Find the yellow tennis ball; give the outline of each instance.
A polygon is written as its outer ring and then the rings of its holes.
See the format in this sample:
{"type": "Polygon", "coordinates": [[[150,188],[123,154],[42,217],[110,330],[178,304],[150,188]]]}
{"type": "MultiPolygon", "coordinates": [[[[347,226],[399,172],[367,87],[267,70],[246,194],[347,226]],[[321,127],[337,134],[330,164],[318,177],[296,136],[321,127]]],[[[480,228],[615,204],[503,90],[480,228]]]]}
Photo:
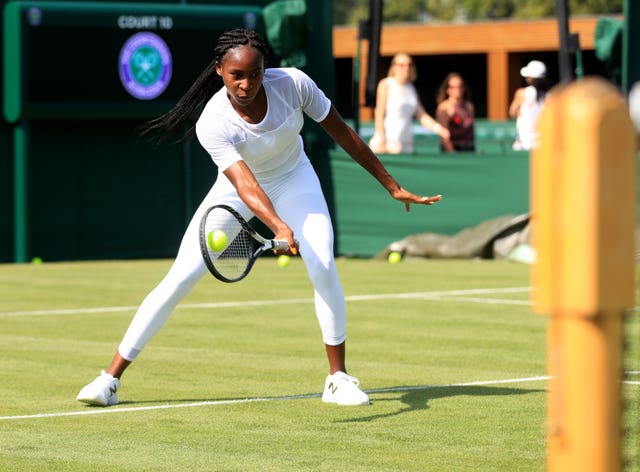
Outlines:
{"type": "Polygon", "coordinates": [[[392,264],[396,264],[402,261],[402,255],[398,252],[392,251],[394,252],[390,252],[388,256],[388,262],[392,264]]]}
{"type": "Polygon", "coordinates": [[[277,260],[277,265],[282,268],[287,266],[290,262],[290,257],[287,255],[280,255],[277,260]]]}
{"type": "Polygon", "coordinates": [[[210,250],[216,252],[221,252],[226,248],[228,241],[227,235],[224,231],[216,229],[208,233],[207,238],[207,244],[210,250]]]}

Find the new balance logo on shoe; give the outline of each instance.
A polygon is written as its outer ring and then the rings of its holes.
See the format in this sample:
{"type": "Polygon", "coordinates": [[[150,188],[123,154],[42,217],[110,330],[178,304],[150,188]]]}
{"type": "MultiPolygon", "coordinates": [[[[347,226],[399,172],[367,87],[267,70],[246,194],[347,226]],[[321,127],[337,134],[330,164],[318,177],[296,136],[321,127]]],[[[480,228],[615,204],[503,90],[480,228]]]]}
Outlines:
{"type": "Polygon", "coordinates": [[[350,376],[343,372],[337,372],[334,374],[327,376],[325,383],[325,389],[322,396],[322,401],[326,403],[332,403],[340,405],[368,405],[370,402],[367,394],[360,390],[358,386],[360,382],[354,377],[350,376]]]}
{"type": "Polygon", "coordinates": [[[81,389],[76,398],[77,400],[90,405],[96,405],[103,406],[116,405],[118,402],[118,391],[120,387],[120,383],[119,379],[112,376],[103,371],[99,377],[81,389]]]}

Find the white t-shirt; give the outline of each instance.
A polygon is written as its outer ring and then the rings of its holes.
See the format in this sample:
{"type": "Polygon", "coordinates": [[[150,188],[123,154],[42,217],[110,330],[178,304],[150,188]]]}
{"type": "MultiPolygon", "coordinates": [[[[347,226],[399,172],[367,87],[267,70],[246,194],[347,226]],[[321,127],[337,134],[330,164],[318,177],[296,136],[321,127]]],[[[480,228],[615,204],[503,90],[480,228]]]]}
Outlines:
{"type": "Polygon", "coordinates": [[[417,113],[418,96],[415,88],[412,83],[408,83],[402,84],[393,78],[389,77],[383,80],[386,80],[388,91],[386,107],[386,112],[384,120],[385,132],[387,144],[391,144],[400,145],[401,152],[409,153],[413,152],[413,129],[412,131],[413,119],[417,113]]]}
{"type": "Polygon", "coordinates": [[[242,119],[232,107],[225,86],[213,96],[205,106],[196,124],[196,134],[201,144],[210,155],[221,173],[238,160],[243,160],[254,174],[258,181],[269,181],[292,170],[303,160],[307,159],[300,134],[304,122],[303,112],[317,122],[322,121],[329,114],[331,102],[317,86],[314,81],[303,72],[294,68],[275,68],[266,70],[262,82],[266,94],[268,106],[265,117],[260,123],[252,124],[242,119]]]}

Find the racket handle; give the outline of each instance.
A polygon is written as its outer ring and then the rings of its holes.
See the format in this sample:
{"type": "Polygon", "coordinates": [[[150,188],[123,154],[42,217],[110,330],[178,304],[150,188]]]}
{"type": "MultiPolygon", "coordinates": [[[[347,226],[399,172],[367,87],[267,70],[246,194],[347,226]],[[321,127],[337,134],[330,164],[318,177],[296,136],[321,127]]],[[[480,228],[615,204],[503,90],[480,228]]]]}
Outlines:
{"type": "Polygon", "coordinates": [[[273,250],[288,250],[289,248],[288,242],[285,240],[277,240],[277,239],[271,241],[273,250]]]}

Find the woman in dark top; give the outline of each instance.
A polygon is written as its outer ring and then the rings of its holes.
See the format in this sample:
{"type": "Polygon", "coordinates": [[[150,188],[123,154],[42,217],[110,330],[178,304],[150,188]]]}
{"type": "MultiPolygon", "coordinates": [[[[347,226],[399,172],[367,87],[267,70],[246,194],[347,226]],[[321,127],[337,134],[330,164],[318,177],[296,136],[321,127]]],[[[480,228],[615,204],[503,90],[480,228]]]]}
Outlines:
{"type": "Polygon", "coordinates": [[[438,122],[450,132],[450,139],[441,139],[441,148],[443,152],[466,151],[475,151],[475,140],[474,131],[475,117],[474,106],[470,98],[470,94],[461,75],[454,71],[446,76],[439,88],[437,98],[438,106],[435,114],[438,122]]]}

